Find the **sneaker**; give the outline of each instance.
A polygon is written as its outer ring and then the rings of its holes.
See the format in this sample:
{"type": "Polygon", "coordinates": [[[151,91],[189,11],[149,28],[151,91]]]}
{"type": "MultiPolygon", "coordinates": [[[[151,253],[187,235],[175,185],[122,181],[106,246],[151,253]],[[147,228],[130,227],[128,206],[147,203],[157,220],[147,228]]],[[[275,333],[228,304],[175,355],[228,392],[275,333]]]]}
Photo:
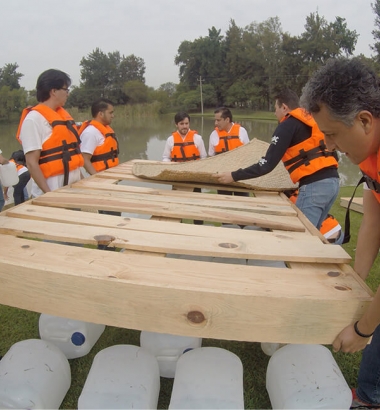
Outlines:
{"type": "Polygon", "coordinates": [[[356,393],[356,389],[354,388],[352,388],[352,402],[350,408],[351,409],[380,409],[380,404],[372,404],[361,401],[358,397],[356,393]]]}

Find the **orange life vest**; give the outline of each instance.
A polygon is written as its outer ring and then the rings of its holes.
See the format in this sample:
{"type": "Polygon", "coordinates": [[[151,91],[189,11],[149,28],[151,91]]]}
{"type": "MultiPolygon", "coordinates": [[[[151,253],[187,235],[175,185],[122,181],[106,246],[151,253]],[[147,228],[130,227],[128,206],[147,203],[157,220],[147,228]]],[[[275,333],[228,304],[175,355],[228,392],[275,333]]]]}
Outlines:
{"type": "Polygon", "coordinates": [[[218,134],[219,138],[219,143],[214,149],[216,155],[225,152],[230,151],[242,145],[243,145],[239,137],[240,125],[235,123],[234,123],[229,133],[222,129],[222,131],[217,128],[215,129],[218,134]]]}
{"type": "Polygon", "coordinates": [[[365,181],[370,189],[371,189],[377,200],[380,204],[380,174],[379,176],[380,168],[380,149],[377,153],[370,156],[363,161],[359,166],[364,176],[365,181]]]}
{"type": "Polygon", "coordinates": [[[79,130],[79,136],[88,127],[86,126],[92,125],[103,135],[104,139],[104,143],[100,146],[96,147],[91,158],[91,162],[96,171],[99,172],[110,168],[115,166],[119,164],[118,153],[119,155],[119,144],[114,131],[108,124],[106,126],[95,120],[84,121],[79,130]]]}
{"type": "Polygon", "coordinates": [[[331,166],[338,167],[338,162],[334,157],[332,152],[327,150],[324,140],[324,135],[319,129],[314,119],[301,108],[297,108],[297,109],[290,111],[288,115],[283,118],[281,122],[286,120],[291,116],[311,127],[311,137],[296,145],[289,147],[282,158],[283,163],[288,171],[293,182],[296,183],[305,176],[311,175],[320,170],[331,166]]]}
{"type": "Polygon", "coordinates": [[[320,229],[320,231],[324,236],[327,239],[331,242],[335,242],[336,239],[340,237],[341,231],[341,226],[339,223],[332,215],[328,214],[324,221],[322,223],[320,229]]]}
{"type": "Polygon", "coordinates": [[[200,159],[200,153],[194,142],[194,135],[197,134],[197,131],[189,130],[184,139],[182,137],[178,131],[172,133],[174,144],[173,148],[171,152],[171,162],[183,162],[192,160],[196,160],[200,159]]]}
{"type": "Polygon", "coordinates": [[[19,136],[22,124],[25,118],[30,111],[37,111],[46,119],[52,128],[52,134],[42,145],[42,149],[40,154],[39,165],[42,172],[45,178],[64,174],[64,186],[68,183],[69,172],[83,166],[84,160],[79,148],[79,137],[75,123],[73,119],[67,111],[60,106],[56,111],[42,104],[24,109],[22,113],[16,137],[20,141],[19,136]]]}

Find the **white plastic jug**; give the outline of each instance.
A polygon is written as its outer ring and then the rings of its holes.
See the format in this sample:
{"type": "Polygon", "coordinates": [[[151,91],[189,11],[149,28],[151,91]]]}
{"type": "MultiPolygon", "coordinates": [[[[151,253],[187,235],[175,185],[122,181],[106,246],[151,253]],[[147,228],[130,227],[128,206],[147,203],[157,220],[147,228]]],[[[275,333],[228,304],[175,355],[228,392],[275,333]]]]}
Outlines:
{"type": "Polygon", "coordinates": [[[275,352],[269,361],[266,377],[266,386],[273,409],[349,409],[352,399],[352,394],[331,352],[325,347],[321,345],[297,345],[291,344],[283,347],[275,352]]]}
{"type": "Polygon", "coordinates": [[[169,409],[244,409],[243,372],[243,367],[241,361],[238,356],[224,349],[213,347],[202,347],[187,352],[181,356],[178,360],[169,409]]]}
{"type": "Polygon", "coordinates": [[[16,166],[14,162],[8,162],[7,164],[1,165],[0,166],[0,178],[1,184],[5,187],[9,187],[15,185],[19,182],[19,179],[16,166]]]}
{"type": "Polygon", "coordinates": [[[39,320],[39,330],[40,338],[51,342],[61,349],[67,358],[70,359],[78,358],[88,354],[99,338],[104,331],[105,325],[91,323],[75,320],[49,315],[45,314],[41,314],[39,320]]]}
{"type": "Polygon", "coordinates": [[[100,351],[95,357],[86,381],[78,401],[78,409],[157,409],[158,400],[160,385],[160,380],[158,364],[154,356],[146,350],[140,347],[131,345],[115,345],[100,351]]]}
{"type": "Polygon", "coordinates": [[[261,348],[264,353],[269,356],[271,356],[280,348],[284,346],[285,346],[285,344],[277,343],[262,342],[261,344],[261,348]]]}
{"type": "Polygon", "coordinates": [[[174,378],[177,362],[181,355],[188,350],[201,347],[202,342],[201,338],[181,336],[142,331],[140,335],[140,345],[152,353],[156,358],[158,362],[161,377],[174,378]]]}
{"type": "Polygon", "coordinates": [[[61,351],[55,346],[49,342],[38,339],[28,339],[14,344],[3,357],[0,362],[0,408],[16,409],[58,409],[60,406],[71,384],[71,376],[70,367],[67,359],[61,351]]]}

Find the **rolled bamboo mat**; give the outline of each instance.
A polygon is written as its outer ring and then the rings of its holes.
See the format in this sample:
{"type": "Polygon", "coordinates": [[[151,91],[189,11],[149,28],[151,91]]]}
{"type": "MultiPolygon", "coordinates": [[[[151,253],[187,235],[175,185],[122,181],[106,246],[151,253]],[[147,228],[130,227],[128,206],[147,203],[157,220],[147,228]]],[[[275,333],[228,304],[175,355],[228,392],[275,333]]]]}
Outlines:
{"type": "MultiPolygon", "coordinates": [[[[235,171],[240,168],[245,168],[259,161],[265,154],[269,146],[269,143],[254,138],[247,144],[231,151],[201,160],[180,163],[160,162],[149,163],[149,162],[138,161],[134,162],[132,171],[135,176],[156,180],[179,182],[207,183],[218,184],[215,174],[218,172],[230,172],[235,171]]],[[[247,187],[245,188],[273,191],[282,191],[296,188],[297,186],[292,182],[286,169],[281,161],[272,172],[264,176],[247,180],[231,183],[230,186],[247,187]]]]}

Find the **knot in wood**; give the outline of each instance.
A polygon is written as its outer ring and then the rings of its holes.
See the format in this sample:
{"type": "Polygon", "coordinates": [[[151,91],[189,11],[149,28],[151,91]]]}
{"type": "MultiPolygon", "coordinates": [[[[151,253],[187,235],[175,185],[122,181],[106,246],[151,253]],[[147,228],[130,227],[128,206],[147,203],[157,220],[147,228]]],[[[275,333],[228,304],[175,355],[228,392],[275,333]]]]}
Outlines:
{"type": "Polygon", "coordinates": [[[335,289],[342,291],[345,291],[352,290],[350,287],[346,286],[335,286],[335,289]]]}
{"type": "Polygon", "coordinates": [[[205,317],[203,313],[198,311],[191,311],[187,313],[187,318],[191,323],[198,324],[199,324],[205,321],[205,317]]]}
{"type": "Polygon", "coordinates": [[[331,277],[336,277],[340,276],[341,273],[337,271],[330,271],[326,274],[331,277]]]}
{"type": "Polygon", "coordinates": [[[219,247],[226,248],[237,248],[238,246],[238,245],[231,243],[221,243],[220,242],[219,247]]]}

